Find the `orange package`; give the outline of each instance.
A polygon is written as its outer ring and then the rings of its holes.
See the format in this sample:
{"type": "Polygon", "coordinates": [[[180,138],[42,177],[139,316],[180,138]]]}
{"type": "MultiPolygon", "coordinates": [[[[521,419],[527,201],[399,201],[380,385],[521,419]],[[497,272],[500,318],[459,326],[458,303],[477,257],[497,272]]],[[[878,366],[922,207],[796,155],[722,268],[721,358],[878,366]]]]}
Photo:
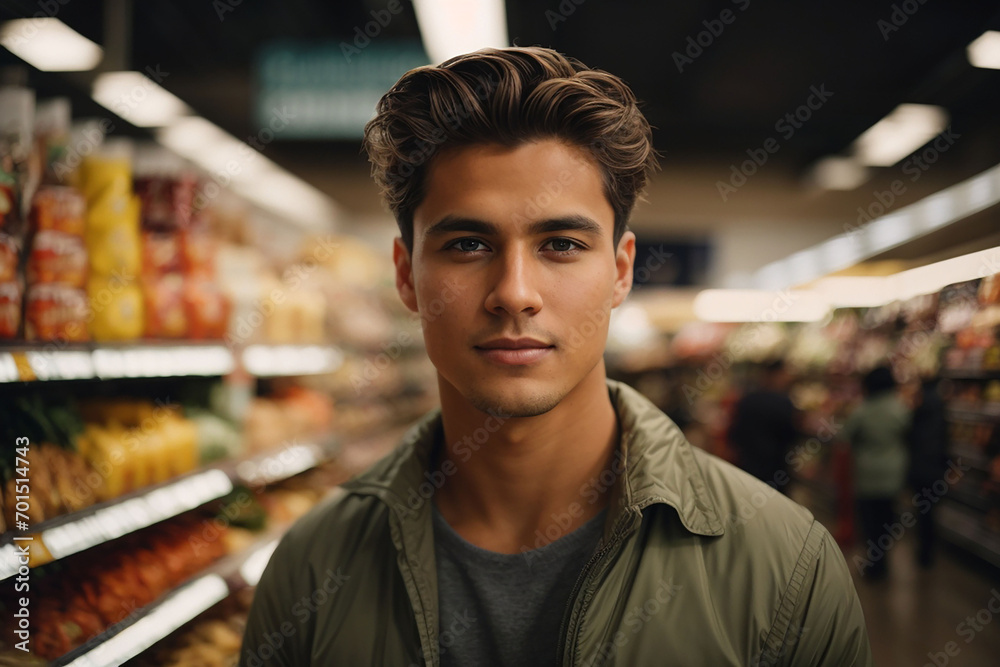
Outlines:
{"type": "Polygon", "coordinates": [[[86,226],[86,202],[82,195],[73,188],[61,186],[42,186],[33,199],[32,204],[31,218],[35,231],[50,230],[78,236],[83,236],[86,226]]]}
{"type": "Polygon", "coordinates": [[[0,282],[0,339],[12,339],[17,337],[21,319],[22,288],[20,284],[15,282],[0,282]]]}
{"type": "Polygon", "coordinates": [[[82,239],[77,236],[53,230],[38,231],[32,240],[31,247],[26,267],[26,277],[29,284],[56,283],[78,288],[85,286],[88,269],[88,254],[82,239]]]}
{"type": "Polygon", "coordinates": [[[86,321],[88,310],[87,294],[82,290],[59,284],[37,284],[27,290],[25,313],[25,335],[27,340],[58,340],[72,342],[88,341],[86,321]]]}
{"type": "Polygon", "coordinates": [[[145,278],[142,282],[145,306],[145,336],[152,338],[185,338],[188,332],[188,324],[184,301],[184,278],[176,272],[162,276],[145,278]]]}

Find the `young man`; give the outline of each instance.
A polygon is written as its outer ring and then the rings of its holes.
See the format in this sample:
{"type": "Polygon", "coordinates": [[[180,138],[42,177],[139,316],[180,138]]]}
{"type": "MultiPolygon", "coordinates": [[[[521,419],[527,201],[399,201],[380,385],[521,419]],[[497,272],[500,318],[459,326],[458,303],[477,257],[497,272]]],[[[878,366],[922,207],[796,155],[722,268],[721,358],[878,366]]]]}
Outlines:
{"type": "Polygon", "coordinates": [[[258,586],[242,649],[241,665],[781,665],[839,667],[872,664],[863,615],[843,557],[827,532],[806,510],[739,470],[690,446],[668,418],[630,387],[606,379],[603,355],[610,313],[630,291],[636,239],[625,225],[654,161],[650,130],[629,88],[617,78],[541,47],[481,51],[409,72],[383,97],[365,134],[374,175],[401,228],[394,249],[397,289],[406,306],[421,316],[428,355],[437,369],[441,406],[413,427],[399,448],[296,524],[278,546],[258,586]]]}

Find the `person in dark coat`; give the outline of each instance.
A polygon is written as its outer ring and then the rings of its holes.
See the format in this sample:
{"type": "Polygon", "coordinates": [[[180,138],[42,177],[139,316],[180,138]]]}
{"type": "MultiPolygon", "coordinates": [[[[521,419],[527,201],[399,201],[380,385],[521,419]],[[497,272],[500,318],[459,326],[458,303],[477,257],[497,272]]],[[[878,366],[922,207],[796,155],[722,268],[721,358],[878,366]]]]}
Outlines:
{"type": "Polygon", "coordinates": [[[737,403],[729,431],[729,439],[735,450],[737,465],[747,472],[787,494],[788,490],[788,464],[785,458],[799,435],[799,414],[788,394],[792,379],[783,361],[770,362],[764,369],[764,377],[760,387],[747,392],[737,403]]]}
{"type": "MultiPolygon", "coordinates": [[[[945,403],[939,392],[937,378],[931,378],[923,381],[912,416],[912,426],[909,434],[910,462],[908,473],[908,481],[915,493],[930,487],[938,480],[942,479],[946,470],[949,445],[949,435],[945,403]]],[[[917,561],[923,567],[930,567],[933,562],[935,542],[934,508],[938,505],[932,502],[917,514],[917,561]]]]}

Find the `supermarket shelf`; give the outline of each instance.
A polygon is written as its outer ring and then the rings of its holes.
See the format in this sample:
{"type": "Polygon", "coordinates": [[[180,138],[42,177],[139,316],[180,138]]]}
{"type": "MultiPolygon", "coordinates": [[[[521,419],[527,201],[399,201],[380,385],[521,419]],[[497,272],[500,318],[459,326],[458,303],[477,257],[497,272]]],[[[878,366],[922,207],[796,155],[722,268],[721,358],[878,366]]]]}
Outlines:
{"type": "Polygon", "coordinates": [[[954,544],[973,553],[994,565],[1000,568],[1000,535],[987,529],[981,521],[982,514],[967,509],[955,503],[943,503],[937,512],[937,524],[943,537],[954,544]]]}
{"type": "Polygon", "coordinates": [[[5,345],[0,348],[0,384],[7,383],[70,380],[108,380],[132,378],[181,377],[193,376],[212,377],[225,375],[235,370],[239,361],[251,376],[287,376],[325,373],[335,371],[343,362],[343,354],[337,347],[317,345],[250,345],[238,354],[222,343],[190,343],[172,342],[119,345],[89,344],[67,344],[5,345]]]}
{"type": "Polygon", "coordinates": [[[5,533],[0,548],[0,581],[14,576],[22,565],[18,557],[18,546],[28,545],[31,555],[30,568],[69,556],[178,515],[229,494],[236,484],[262,486],[286,479],[312,468],[330,459],[335,451],[333,443],[324,446],[314,443],[293,443],[276,450],[235,462],[224,462],[89,508],[46,521],[23,533],[5,533]]]}
{"type": "Polygon", "coordinates": [[[129,618],[51,663],[52,667],[109,667],[121,664],[146,650],[236,591],[256,585],[281,536],[289,526],[285,525],[271,531],[244,551],[228,556],[157,600],[131,614],[129,618]]]}
{"type": "Polygon", "coordinates": [[[960,458],[962,462],[970,465],[974,468],[984,471],[989,471],[989,464],[991,459],[975,449],[970,444],[964,443],[957,444],[953,443],[949,453],[949,458],[960,458]]]}
{"type": "Polygon", "coordinates": [[[994,370],[985,370],[977,368],[955,368],[953,369],[942,369],[940,375],[944,378],[961,380],[966,379],[974,380],[979,379],[1000,379],[1000,369],[994,370]]]}
{"type": "Polygon", "coordinates": [[[996,407],[986,408],[969,407],[949,407],[947,410],[947,416],[951,419],[956,421],[975,422],[993,422],[1000,421],[1000,408],[996,407]]]}
{"type": "Polygon", "coordinates": [[[242,357],[244,367],[248,373],[259,377],[276,376],[292,376],[318,374],[333,372],[342,365],[344,355],[338,348],[318,345],[251,345],[244,350],[242,357]]]}

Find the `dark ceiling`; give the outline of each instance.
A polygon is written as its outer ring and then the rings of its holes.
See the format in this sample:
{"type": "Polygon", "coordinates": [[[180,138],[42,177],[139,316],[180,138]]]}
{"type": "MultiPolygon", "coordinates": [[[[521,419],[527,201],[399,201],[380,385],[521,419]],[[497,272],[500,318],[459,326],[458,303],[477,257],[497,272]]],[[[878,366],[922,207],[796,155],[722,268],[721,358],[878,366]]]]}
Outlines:
{"type": "MultiPolygon", "coordinates": [[[[903,101],[938,104],[948,108],[956,133],[974,137],[948,157],[970,174],[1000,162],[1000,71],[972,68],[965,56],[965,46],[987,29],[1000,29],[1000,3],[932,0],[858,0],[832,3],[766,2],[759,0],[710,0],[671,3],[634,0],[507,0],[508,28],[513,44],[550,46],[621,76],[633,86],[656,130],[655,142],[667,162],[684,163],[691,160],[737,160],[775,134],[775,122],[806,101],[812,86],[823,87],[834,95],[782,146],[774,161],[800,171],[820,157],[843,150],[863,131],[903,101]],[[678,58],[701,33],[702,52],[678,68],[678,58]]],[[[130,66],[136,69],[156,64],[172,74],[163,84],[208,118],[240,137],[252,131],[253,61],[260,46],[277,39],[341,42],[370,19],[369,11],[386,7],[386,0],[323,2],[316,0],[147,0],[134,3],[130,66]]],[[[105,44],[101,3],[75,0],[64,5],[54,0],[60,18],[86,36],[105,44]]],[[[357,155],[357,142],[292,142],[275,147],[274,158],[294,169],[296,156],[357,155]]],[[[416,38],[419,34],[411,5],[403,0],[404,11],[385,28],[384,38],[416,38]]],[[[0,0],[5,17],[35,15],[43,3],[21,0],[0,0]]],[[[42,92],[65,93],[65,76],[35,73],[31,80],[42,92]]],[[[101,111],[81,93],[74,102],[81,115],[101,111]]],[[[16,60],[4,51],[2,64],[16,60]]]]}

